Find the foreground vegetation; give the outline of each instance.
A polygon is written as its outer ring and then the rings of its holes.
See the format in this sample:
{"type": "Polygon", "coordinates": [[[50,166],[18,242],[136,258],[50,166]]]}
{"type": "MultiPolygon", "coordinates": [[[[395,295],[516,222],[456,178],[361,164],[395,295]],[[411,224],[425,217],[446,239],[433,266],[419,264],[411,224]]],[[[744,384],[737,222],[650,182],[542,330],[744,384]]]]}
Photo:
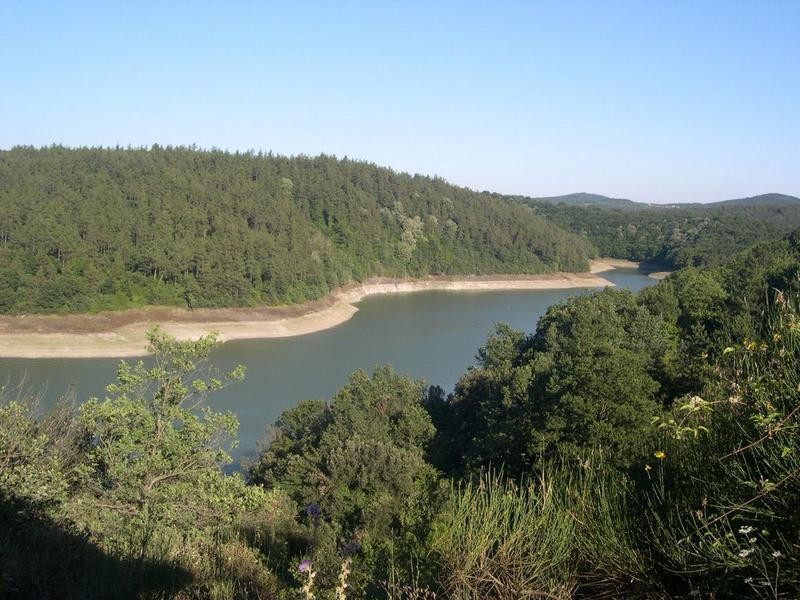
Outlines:
{"type": "Polygon", "coordinates": [[[321,297],[336,287],[373,276],[423,276],[432,274],[538,273],[587,270],[592,245],[581,237],[565,231],[526,207],[449,184],[442,179],[400,174],[371,164],[325,156],[288,158],[283,156],[155,147],[151,149],[115,149],[19,148],[0,152],[0,313],[81,312],[158,304],[191,307],[243,306],[300,302],[321,297]]]}
{"type": "Polygon", "coordinates": [[[370,375],[359,371],[329,402],[307,401],[285,412],[244,474],[226,469],[237,426],[235,415],[216,413],[205,405],[207,395],[244,377],[243,368],[220,374],[206,364],[214,339],[182,344],[153,333],[154,363],[122,364],[106,398],[41,414],[26,395],[6,396],[0,413],[0,597],[73,598],[411,598],[730,597],[794,598],[799,594],[800,410],[800,244],[794,238],[755,247],[717,269],[685,269],[639,294],[605,289],[552,306],[531,335],[499,325],[478,353],[476,367],[463,374],[451,396],[382,367],[370,375]]]}

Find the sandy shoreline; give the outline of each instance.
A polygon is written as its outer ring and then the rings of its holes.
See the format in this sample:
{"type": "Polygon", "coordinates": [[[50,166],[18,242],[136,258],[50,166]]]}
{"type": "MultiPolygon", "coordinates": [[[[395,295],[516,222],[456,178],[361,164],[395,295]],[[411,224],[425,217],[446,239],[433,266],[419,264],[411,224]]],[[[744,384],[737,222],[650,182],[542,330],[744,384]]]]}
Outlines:
{"type": "Polygon", "coordinates": [[[600,273],[619,268],[624,268],[637,269],[640,267],[640,263],[624,259],[605,258],[602,258],[591,261],[590,270],[591,273],[600,273]]]}
{"type": "Polygon", "coordinates": [[[660,281],[671,275],[675,271],[656,271],[648,274],[648,277],[660,281]]]}
{"type": "Polygon", "coordinates": [[[593,262],[591,273],[560,273],[537,275],[497,275],[481,277],[433,277],[417,280],[376,278],[343,287],[323,299],[297,306],[230,309],[200,309],[192,311],[168,307],[156,307],[140,310],[100,313],[93,315],[50,315],[0,316],[0,357],[45,358],[129,357],[146,355],[146,330],[157,323],[161,330],[181,340],[193,339],[213,331],[217,332],[221,341],[244,339],[285,337],[308,334],[334,327],[350,319],[359,309],[354,305],[368,296],[431,290],[466,291],[533,290],[564,289],[614,286],[611,282],[596,274],[619,266],[636,267],[636,263],[603,260],[593,262]]]}

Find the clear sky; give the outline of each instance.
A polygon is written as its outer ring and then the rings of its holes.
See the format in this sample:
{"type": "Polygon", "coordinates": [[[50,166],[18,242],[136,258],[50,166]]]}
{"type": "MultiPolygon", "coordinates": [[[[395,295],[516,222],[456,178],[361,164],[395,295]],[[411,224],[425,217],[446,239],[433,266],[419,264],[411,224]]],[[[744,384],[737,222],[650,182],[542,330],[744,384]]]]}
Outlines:
{"type": "Polygon", "coordinates": [[[289,2],[119,2],[0,0],[0,149],[20,144],[113,145],[190,144],[234,150],[261,149],[283,154],[332,154],[363,159],[406,171],[440,175],[455,183],[479,189],[539,196],[585,191],[652,202],[710,201],[774,191],[800,196],[800,0],[724,1],[466,2],[363,1],[289,2]]]}

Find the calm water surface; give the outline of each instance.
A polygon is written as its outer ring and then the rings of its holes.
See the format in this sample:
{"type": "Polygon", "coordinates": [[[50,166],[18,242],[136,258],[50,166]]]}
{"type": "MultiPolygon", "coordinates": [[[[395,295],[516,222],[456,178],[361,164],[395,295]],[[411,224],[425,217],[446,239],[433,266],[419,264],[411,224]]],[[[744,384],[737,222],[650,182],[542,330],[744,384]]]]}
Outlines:
{"type": "MultiPolygon", "coordinates": [[[[225,389],[210,399],[213,409],[234,411],[240,419],[238,458],[252,456],[266,429],[284,410],[307,398],[328,399],[347,382],[349,374],[357,369],[371,370],[374,366],[389,363],[398,371],[451,390],[460,374],[473,364],[476,352],[495,323],[504,322],[527,332],[533,331],[539,318],[551,304],[586,290],[544,290],[538,291],[464,292],[430,291],[368,298],[358,304],[359,310],[351,320],[330,330],[292,338],[236,341],[223,344],[213,355],[213,363],[223,369],[241,363],[247,366],[245,382],[225,389]]],[[[70,390],[80,399],[103,395],[105,386],[113,380],[119,359],[0,359],[0,382],[16,383],[25,375],[29,387],[42,391],[48,403],[70,390]]],[[[618,286],[636,291],[656,282],[636,270],[618,269],[603,275],[618,286]]]]}

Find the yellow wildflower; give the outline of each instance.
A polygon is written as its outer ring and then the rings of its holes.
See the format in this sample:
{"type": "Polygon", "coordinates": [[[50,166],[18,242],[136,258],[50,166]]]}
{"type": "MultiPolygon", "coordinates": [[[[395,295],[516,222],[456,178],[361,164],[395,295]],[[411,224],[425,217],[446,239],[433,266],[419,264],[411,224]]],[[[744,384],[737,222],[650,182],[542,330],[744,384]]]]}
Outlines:
{"type": "Polygon", "coordinates": [[[663,460],[666,458],[666,454],[663,450],[659,450],[654,453],[654,457],[659,460],[663,460]]]}

